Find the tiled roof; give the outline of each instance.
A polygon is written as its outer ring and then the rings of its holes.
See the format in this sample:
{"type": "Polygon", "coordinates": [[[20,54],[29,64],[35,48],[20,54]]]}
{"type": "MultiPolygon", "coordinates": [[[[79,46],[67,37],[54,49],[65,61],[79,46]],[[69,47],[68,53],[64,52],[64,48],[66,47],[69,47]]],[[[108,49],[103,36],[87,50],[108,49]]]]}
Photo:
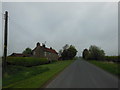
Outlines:
{"type": "MultiPolygon", "coordinates": [[[[59,54],[53,49],[47,48],[42,46],[38,46],[45,49],[44,50],[47,52],[51,52],[52,53],[59,54]]],[[[36,47],[31,51],[33,51],[38,47],[36,47]]]]}
{"type": "Polygon", "coordinates": [[[58,54],[54,49],[45,48],[45,51],[53,53],[58,54]]]}

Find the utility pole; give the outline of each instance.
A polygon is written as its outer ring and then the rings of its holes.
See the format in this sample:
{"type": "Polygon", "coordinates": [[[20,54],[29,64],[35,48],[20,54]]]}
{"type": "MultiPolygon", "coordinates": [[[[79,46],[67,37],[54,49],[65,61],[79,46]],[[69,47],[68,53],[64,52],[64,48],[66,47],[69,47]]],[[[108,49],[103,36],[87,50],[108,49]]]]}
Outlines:
{"type": "Polygon", "coordinates": [[[8,12],[6,10],[4,16],[5,14],[5,22],[4,35],[4,50],[3,63],[3,73],[6,72],[7,66],[7,60],[6,62],[7,54],[7,41],[8,29],[8,12]]]}

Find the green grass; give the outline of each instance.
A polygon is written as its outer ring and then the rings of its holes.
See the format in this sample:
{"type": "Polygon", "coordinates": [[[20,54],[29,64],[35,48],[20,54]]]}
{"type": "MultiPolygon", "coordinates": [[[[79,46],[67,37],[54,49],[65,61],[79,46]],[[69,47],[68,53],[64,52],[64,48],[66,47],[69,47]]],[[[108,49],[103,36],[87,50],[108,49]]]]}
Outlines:
{"type": "Polygon", "coordinates": [[[120,78],[120,71],[118,67],[120,64],[116,63],[105,62],[101,61],[90,60],[89,62],[96,65],[97,66],[103,69],[108,72],[117,76],[120,78]]]}
{"type": "Polygon", "coordinates": [[[35,67],[37,66],[31,67],[28,68],[28,67],[17,66],[9,65],[7,71],[7,75],[4,75],[3,80],[3,86],[10,85],[8,84],[14,83],[18,81],[26,79],[34,76],[38,74],[40,74],[44,72],[49,70],[49,68],[45,67],[47,68],[39,67],[35,67]]]}
{"type": "MultiPolygon", "coordinates": [[[[5,88],[38,88],[42,87],[46,82],[47,84],[47,81],[51,79],[66,67],[74,61],[75,60],[68,60],[64,61],[60,61],[49,64],[42,65],[38,66],[33,66],[37,69],[38,68],[43,69],[43,72],[45,67],[47,70],[44,72],[38,74],[35,74],[35,76],[33,73],[35,69],[34,69],[31,67],[33,70],[32,70],[33,72],[32,73],[33,75],[29,75],[29,77],[19,80],[17,79],[21,77],[22,78],[21,74],[25,73],[24,74],[23,77],[25,74],[26,72],[27,74],[27,70],[28,67],[25,68],[27,69],[22,70],[20,70],[22,71],[17,73],[20,73],[14,76],[13,74],[9,76],[8,74],[8,78],[12,77],[11,78],[11,80],[3,78],[4,80],[4,84],[6,84],[2,87],[5,88]],[[13,81],[14,81],[14,83],[9,83],[13,81]]],[[[39,69],[34,72],[38,71],[39,69]]]]}

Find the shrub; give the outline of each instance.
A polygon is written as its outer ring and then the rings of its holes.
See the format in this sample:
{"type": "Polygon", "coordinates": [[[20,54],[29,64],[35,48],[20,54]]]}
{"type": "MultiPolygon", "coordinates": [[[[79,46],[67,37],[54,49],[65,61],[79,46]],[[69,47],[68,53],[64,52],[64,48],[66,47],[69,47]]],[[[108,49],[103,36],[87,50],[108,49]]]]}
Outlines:
{"type": "Polygon", "coordinates": [[[11,65],[14,65],[25,66],[29,67],[38,65],[45,64],[49,62],[48,59],[44,58],[40,58],[30,57],[7,57],[7,63],[11,65]]]}
{"type": "Polygon", "coordinates": [[[116,62],[120,62],[119,58],[118,60],[119,56],[105,56],[105,60],[110,61],[116,62]]]}

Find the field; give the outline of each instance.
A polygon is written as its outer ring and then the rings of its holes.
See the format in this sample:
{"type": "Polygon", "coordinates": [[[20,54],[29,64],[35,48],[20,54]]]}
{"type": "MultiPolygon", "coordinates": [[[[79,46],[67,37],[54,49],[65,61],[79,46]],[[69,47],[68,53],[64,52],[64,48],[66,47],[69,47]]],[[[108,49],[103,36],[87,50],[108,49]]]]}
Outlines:
{"type": "Polygon", "coordinates": [[[43,87],[43,85],[53,78],[56,75],[60,72],[66,67],[74,61],[75,60],[68,60],[64,61],[60,61],[54,62],[50,64],[41,65],[37,66],[29,67],[17,66],[9,65],[8,75],[6,75],[3,79],[3,88],[38,88],[43,87]]]}
{"type": "Polygon", "coordinates": [[[120,72],[119,68],[120,64],[111,62],[106,62],[100,61],[90,60],[87,62],[89,62],[103,69],[108,72],[113,74],[119,77],[120,79],[120,72]]]}

